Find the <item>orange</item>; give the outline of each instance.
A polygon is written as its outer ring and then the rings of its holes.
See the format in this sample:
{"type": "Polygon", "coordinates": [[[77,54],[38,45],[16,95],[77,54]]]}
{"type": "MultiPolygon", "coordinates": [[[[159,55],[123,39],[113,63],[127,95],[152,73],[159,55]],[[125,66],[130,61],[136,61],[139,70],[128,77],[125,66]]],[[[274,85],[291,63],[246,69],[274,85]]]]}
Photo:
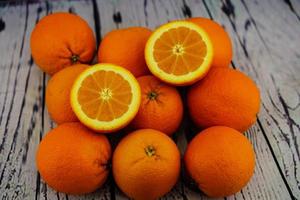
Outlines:
{"type": "Polygon", "coordinates": [[[190,115],[195,124],[203,128],[218,125],[222,125],[230,127],[243,132],[247,130],[256,120],[256,116],[259,111],[260,105],[260,95],[259,90],[253,81],[247,76],[241,72],[228,68],[222,68],[213,68],[207,76],[196,84],[189,90],[187,100],[190,115]]]}
{"type": "Polygon", "coordinates": [[[145,56],[147,64],[151,72],[157,77],[163,81],[173,85],[189,85],[199,80],[204,77],[210,68],[213,56],[213,49],[212,44],[206,32],[201,28],[193,23],[185,21],[175,21],[163,25],[154,31],[147,42],[145,49],[145,56]]]}
{"type": "Polygon", "coordinates": [[[144,75],[149,74],[149,71],[145,62],[144,53],[145,44],[149,37],[152,32],[150,29],[142,27],[130,27],[124,29],[114,30],[105,35],[103,39],[100,44],[98,54],[98,62],[111,63],[121,66],[129,70],[136,77],[144,75]]]}
{"type": "Polygon", "coordinates": [[[222,126],[216,126],[206,129],[195,136],[188,146],[184,158],[186,169],[188,173],[197,184],[200,190],[201,190],[207,195],[211,197],[223,197],[231,195],[241,190],[248,182],[253,175],[255,164],[255,155],[251,144],[246,137],[239,132],[231,128],[222,126]]]}
{"type": "Polygon", "coordinates": [[[171,190],[177,181],[180,171],[180,153],[175,143],[164,133],[151,129],[142,129],[131,133],[122,139],[120,143],[117,146],[113,155],[112,167],[114,179],[116,183],[123,192],[131,198],[138,200],[151,200],[159,198],[171,190]]]}
{"type": "Polygon", "coordinates": [[[31,35],[31,39],[30,43],[32,56],[36,64],[45,72],[52,75],[65,67],[75,64],[82,63],[89,63],[93,58],[95,51],[95,38],[92,30],[87,23],[81,17],[69,13],[59,12],[43,17],[35,27],[31,35]]]}
{"type": "Polygon", "coordinates": [[[49,81],[46,90],[46,100],[45,100],[48,111],[52,119],[58,124],[66,122],[73,122],[78,121],[77,117],[72,110],[70,102],[70,92],[73,84],[78,75],[86,69],[88,68],[88,65],[81,64],[77,64],[72,66],[65,68],[53,75],[49,81]]]}
{"type": "Polygon", "coordinates": [[[65,123],[55,128],[48,133],[46,135],[42,140],[38,148],[36,158],[37,167],[40,174],[43,179],[49,186],[58,191],[70,194],[83,194],[91,192],[102,186],[108,175],[108,161],[111,155],[111,148],[107,138],[100,134],[96,134],[91,131],[78,122],[74,122],[70,123],[65,123]]]}
{"type": "Polygon", "coordinates": [[[233,53],[233,51],[230,37],[229,36],[222,26],[215,22],[215,21],[205,18],[200,17],[196,17],[194,18],[187,19],[187,20],[196,24],[200,27],[206,31],[212,43],[213,48],[214,52],[212,63],[212,67],[227,67],[229,66],[232,59],[233,53]]]}
{"type": "Polygon", "coordinates": [[[182,118],[183,112],[183,105],[180,96],[178,92],[175,88],[164,83],[159,80],[153,76],[149,75],[143,76],[137,79],[139,83],[141,88],[142,98],[140,107],[138,113],[134,119],[131,124],[133,128],[137,129],[148,128],[158,130],[167,134],[168,135],[172,135],[176,130],[179,126],[182,118]]]}
{"type": "Polygon", "coordinates": [[[71,92],[71,106],[78,119],[84,124],[94,130],[106,133],[118,130],[130,123],[137,113],[140,105],[141,97],[141,93],[139,85],[134,76],[127,70],[119,66],[111,64],[96,64],[80,74],[74,83],[71,92]]]}

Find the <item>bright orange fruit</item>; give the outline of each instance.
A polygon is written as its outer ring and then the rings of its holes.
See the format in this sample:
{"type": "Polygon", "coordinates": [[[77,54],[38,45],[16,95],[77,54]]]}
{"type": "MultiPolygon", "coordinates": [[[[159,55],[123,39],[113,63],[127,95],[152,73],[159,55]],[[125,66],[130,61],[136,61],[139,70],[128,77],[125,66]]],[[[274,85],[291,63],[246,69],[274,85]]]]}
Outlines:
{"type": "Polygon", "coordinates": [[[145,76],[142,76],[137,79],[139,83],[141,88],[142,98],[140,107],[138,112],[131,124],[132,127],[136,129],[149,128],[153,129],[158,130],[169,135],[173,134],[179,126],[183,115],[183,106],[182,101],[180,95],[177,90],[173,87],[166,84],[162,82],[153,76],[149,75],[145,76]]]}
{"type": "Polygon", "coordinates": [[[114,30],[105,35],[100,44],[98,54],[98,62],[105,63],[112,63],[123,67],[130,71],[134,76],[138,77],[144,75],[149,74],[148,68],[145,62],[144,53],[145,45],[148,39],[152,32],[150,29],[142,27],[129,27],[129,28],[114,30]]]}
{"type": "Polygon", "coordinates": [[[36,159],[37,167],[43,179],[49,186],[58,191],[70,194],[82,194],[89,193],[94,191],[103,185],[108,175],[108,161],[111,155],[111,148],[108,139],[104,136],[100,134],[96,134],[78,122],[71,123],[65,123],[55,128],[48,133],[46,135],[42,140],[38,148],[36,159]]]}
{"type": "Polygon", "coordinates": [[[136,115],[140,106],[141,96],[140,86],[134,76],[127,70],[119,66],[111,64],[96,64],[80,74],[74,83],[71,92],[71,106],[78,119],[84,124],[94,130],[106,133],[115,131],[120,129],[127,125],[136,115]]]}
{"type": "Polygon", "coordinates": [[[88,68],[88,65],[80,64],[74,65],[63,69],[52,76],[47,85],[46,90],[45,100],[48,111],[52,119],[58,124],[69,122],[74,122],[78,120],[71,107],[70,100],[70,92],[72,87],[75,80],[81,72],[88,68]]]}
{"type": "Polygon", "coordinates": [[[180,153],[175,143],[164,133],[151,129],[142,129],[131,133],[123,138],[116,148],[113,155],[113,161],[112,165],[114,178],[116,183],[123,192],[131,198],[139,200],[151,200],[156,199],[164,195],[171,190],[177,181],[180,171],[180,153]]]}
{"type": "Polygon", "coordinates": [[[198,127],[206,128],[212,126],[221,125],[230,127],[243,132],[247,130],[256,120],[256,116],[259,111],[260,105],[260,95],[259,90],[253,81],[247,76],[241,72],[228,68],[223,68],[219,67],[217,68],[212,68],[206,77],[190,88],[187,97],[188,108],[192,119],[198,127]]]}
{"type": "Polygon", "coordinates": [[[233,51],[231,40],[228,34],[221,25],[220,25],[214,21],[206,18],[200,17],[197,17],[188,19],[187,20],[196,24],[200,27],[204,29],[208,35],[212,43],[214,53],[212,63],[212,67],[229,67],[230,63],[232,59],[233,51]]]}
{"type": "Polygon", "coordinates": [[[175,21],[163,25],[154,31],[147,42],[145,50],[145,56],[147,64],[151,72],[157,77],[163,81],[175,85],[189,85],[199,80],[204,77],[210,68],[213,56],[213,51],[212,44],[206,32],[201,28],[193,23],[185,21],[175,21]]]}
{"type": "Polygon", "coordinates": [[[222,126],[217,126],[206,129],[197,135],[193,139],[188,145],[184,158],[186,169],[188,173],[197,184],[200,190],[201,190],[207,195],[211,197],[223,197],[231,195],[241,190],[248,182],[253,175],[255,164],[255,155],[251,144],[245,136],[239,132],[231,128],[222,126]]]}
{"type": "Polygon", "coordinates": [[[59,12],[57,13],[51,14],[42,18],[35,27],[31,35],[31,39],[30,43],[32,56],[36,64],[45,72],[52,75],[65,67],[81,63],[89,63],[93,58],[96,49],[94,33],[87,23],[81,17],[69,13],[59,12]]]}

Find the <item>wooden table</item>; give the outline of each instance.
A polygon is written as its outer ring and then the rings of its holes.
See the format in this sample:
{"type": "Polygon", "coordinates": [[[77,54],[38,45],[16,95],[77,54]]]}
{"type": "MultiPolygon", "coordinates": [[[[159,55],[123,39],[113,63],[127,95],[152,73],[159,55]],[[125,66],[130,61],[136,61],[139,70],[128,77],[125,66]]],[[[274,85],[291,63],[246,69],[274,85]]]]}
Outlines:
{"type": "MultiPolygon", "coordinates": [[[[300,199],[300,67],[300,0],[226,0],[222,1],[198,0],[121,0],[108,1],[100,0],[87,0],[83,1],[53,2],[48,1],[12,3],[1,3],[0,10],[0,199],[47,199],[51,200],[68,199],[127,199],[115,186],[111,176],[103,188],[92,194],[77,197],[55,192],[44,183],[37,172],[35,164],[35,153],[40,140],[47,131],[55,126],[49,118],[45,104],[45,87],[49,77],[42,73],[34,64],[30,54],[29,38],[32,30],[38,20],[47,14],[59,11],[66,11],[75,13],[83,17],[95,31],[99,43],[103,35],[113,29],[131,26],[147,26],[153,28],[170,20],[187,18],[193,16],[203,16],[211,18],[222,24],[231,36],[234,47],[234,56],[232,67],[242,71],[254,79],[260,88],[262,101],[258,121],[246,134],[251,141],[255,149],[257,159],[255,173],[249,184],[240,192],[224,199],[268,199],[275,200],[300,199]]],[[[208,199],[204,195],[190,189],[183,182],[183,175],[175,188],[162,199],[208,199]]],[[[180,147],[182,154],[187,143],[188,133],[181,131],[174,138],[180,147]]]]}

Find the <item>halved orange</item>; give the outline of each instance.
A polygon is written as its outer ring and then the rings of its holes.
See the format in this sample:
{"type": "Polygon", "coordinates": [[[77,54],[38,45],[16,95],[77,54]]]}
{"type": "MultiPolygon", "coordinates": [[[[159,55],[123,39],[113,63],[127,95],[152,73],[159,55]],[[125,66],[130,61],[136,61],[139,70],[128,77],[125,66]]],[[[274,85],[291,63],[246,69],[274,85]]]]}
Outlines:
{"type": "Polygon", "coordinates": [[[213,56],[213,47],[208,35],[202,28],[190,22],[184,21],[175,21],[163,25],[154,31],[147,42],[145,49],[145,57],[149,70],[157,77],[163,81],[175,85],[189,85],[203,78],[210,68],[213,56]]]}
{"type": "Polygon", "coordinates": [[[138,111],[141,99],[141,93],[139,85],[136,79],[128,70],[116,65],[103,63],[104,64],[97,64],[89,68],[81,73],[74,83],[71,92],[71,105],[74,112],[81,122],[88,127],[99,132],[108,133],[121,129],[125,126],[134,118],[138,111]]]}

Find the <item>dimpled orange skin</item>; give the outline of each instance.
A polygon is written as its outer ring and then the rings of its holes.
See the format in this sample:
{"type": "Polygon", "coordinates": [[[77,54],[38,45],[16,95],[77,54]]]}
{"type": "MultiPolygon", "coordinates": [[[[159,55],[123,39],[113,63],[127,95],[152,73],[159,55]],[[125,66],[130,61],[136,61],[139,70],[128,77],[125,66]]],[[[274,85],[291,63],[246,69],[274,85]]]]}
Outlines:
{"type": "Polygon", "coordinates": [[[196,84],[192,86],[188,92],[187,99],[188,107],[190,115],[195,124],[200,127],[205,128],[212,126],[221,125],[227,126],[243,132],[247,130],[256,120],[256,116],[259,111],[260,105],[260,95],[259,90],[253,81],[247,76],[241,72],[228,68],[212,68],[207,76],[196,84]]]}
{"type": "Polygon", "coordinates": [[[88,63],[92,60],[95,53],[96,43],[94,35],[92,30],[86,22],[81,17],[69,13],[60,12],[51,14],[42,18],[35,27],[31,35],[31,39],[30,43],[32,56],[36,64],[45,72],[50,75],[52,75],[65,67],[75,64],[82,63],[88,63]]]}
{"type": "Polygon", "coordinates": [[[78,121],[78,119],[73,111],[71,107],[70,100],[70,92],[74,82],[78,75],[90,66],[82,64],[77,64],[72,66],[65,68],[58,72],[53,76],[52,76],[47,85],[46,90],[46,104],[49,114],[53,121],[59,124],[67,122],[73,122],[78,121]]]}
{"type": "Polygon", "coordinates": [[[135,129],[149,128],[153,129],[158,130],[168,135],[172,135],[176,131],[179,126],[182,119],[183,113],[183,106],[181,98],[178,92],[175,87],[170,86],[162,82],[150,74],[146,76],[142,76],[137,79],[140,85],[142,94],[142,99],[140,107],[138,113],[135,117],[131,124],[131,126],[135,129]]]}
{"type": "Polygon", "coordinates": [[[83,194],[92,192],[103,185],[108,175],[107,165],[111,155],[111,148],[108,139],[104,136],[100,134],[97,134],[88,129],[78,122],[71,123],[65,123],[55,128],[48,132],[41,142],[38,149],[36,159],[37,167],[44,181],[55,190],[69,194],[83,194]]]}
{"type": "Polygon", "coordinates": [[[114,179],[121,190],[129,197],[138,200],[154,200],[164,195],[172,189],[178,179],[180,171],[180,153],[175,143],[164,133],[151,129],[141,129],[131,133],[122,139],[116,148],[113,157],[113,162],[112,166],[114,179]]]}
{"type": "Polygon", "coordinates": [[[213,56],[212,67],[229,67],[231,60],[232,60],[233,52],[231,40],[228,34],[224,29],[224,28],[214,21],[207,18],[197,17],[188,19],[187,20],[194,23],[198,25],[205,30],[208,34],[210,38],[213,45],[214,54],[213,56]]]}
{"type": "Polygon", "coordinates": [[[143,27],[131,27],[129,28],[114,30],[106,34],[101,42],[99,46],[98,55],[98,62],[105,63],[110,63],[114,64],[119,65],[127,69],[136,77],[142,76],[150,73],[147,66],[145,61],[144,54],[145,45],[152,32],[151,30],[143,27]]]}
{"type": "Polygon", "coordinates": [[[210,197],[223,197],[231,195],[239,191],[248,183],[254,172],[255,164],[255,154],[251,145],[251,144],[245,136],[239,132],[231,128],[222,126],[216,126],[206,129],[195,136],[188,146],[184,158],[185,165],[188,173],[198,185],[199,189],[201,190],[210,197]]]}

